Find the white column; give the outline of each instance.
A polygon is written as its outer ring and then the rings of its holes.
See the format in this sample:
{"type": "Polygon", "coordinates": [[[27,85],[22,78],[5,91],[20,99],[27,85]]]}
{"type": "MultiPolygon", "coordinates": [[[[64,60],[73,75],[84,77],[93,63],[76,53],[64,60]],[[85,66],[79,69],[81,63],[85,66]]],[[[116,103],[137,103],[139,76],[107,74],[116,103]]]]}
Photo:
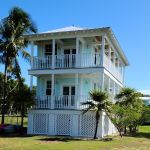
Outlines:
{"type": "Polygon", "coordinates": [[[51,77],[51,87],[52,85],[51,90],[51,109],[54,109],[54,103],[55,99],[54,94],[54,74],[52,74],[51,77]]]}
{"type": "Polygon", "coordinates": [[[102,37],[102,44],[101,57],[101,65],[104,66],[104,62],[105,50],[105,34],[103,34],[102,37]]]}
{"type": "Polygon", "coordinates": [[[113,86],[113,93],[115,97],[116,95],[116,86],[114,81],[113,86]]]}
{"type": "Polygon", "coordinates": [[[80,103],[79,100],[78,94],[79,90],[78,91],[79,86],[78,88],[79,84],[79,74],[75,74],[75,107],[78,108],[79,108],[80,103]]]}
{"type": "Polygon", "coordinates": [[[111,94],[111,81],[110,83],[111,80],[109,76],[108,78],[108,82],[109,94],[111,94]]]}
{"type": "Polygon", "coordinates": [[[122,83],[124,84],[125,71],[125,67],[123,65],[122,72],[122,83]]]}
{"type": "Polygon", "coordinates": [[[108,54],[109,62],[109,69],[110,69],[111,57],[111,48],[109,44],[108,54]]]}
{"type": "Polygon", "coordinates": [[[34,89],[33,88],[33,77],[34,76],[30,75],[30,90],[34,89]]]}
{"type": "Polygon", "coordinates": [[[72,129],[71,136],[72,136],[76,137],[80,135],[78,135],[79,133],[78,134],[79,128],[79,121],[78,123],[79,119],[78,120],[79,116],[75,114],[73,114],[72,117],[72,123],[73,121],[72,125],[72,129]]]}
{"type": "Polygon", "coordinates": [[[100,75],[101,88],[102,91],[104,91],[104,72],[101,72],[100,75]]]}
{"type": "Polygon", "coordinates": [[[31,70],[33,67],[33,62],[34,50],[34,43],[35,42],[31,41],[31,70]]]}
{"type": "Polygon", "coordinates": [[[30,134],[34,134],[33,127],[33,113],[32,115],[29,111],[28,114],[28,124],[27,133],[30,134]]]}
{"type": "Polygon", "coordinates": [[[79,65],[79,61],[78,57],[79,51],[79,38],[77,36],[76,41],[76,67],[80,66],[79,65]]]}
{"type": "Polygon", "coordinates": [[[104,136],[104,112],[101,112],[100,120],[99,123],[97,137],[99,138],[103,138],[104,136]]]}
{"type": "Polygon", "coordinates": [[[49,114],[48,117],[49,117],[48,122],[49,120],[48,125],[48,131],[49,135],[55,135],[55,118],[54,114],[49,114]]]}
{"type": "Polygon", "coordinates": [[[52,42],[52,67],[54,70],[55,66],[55,39],[53,39],[52,42]]]}

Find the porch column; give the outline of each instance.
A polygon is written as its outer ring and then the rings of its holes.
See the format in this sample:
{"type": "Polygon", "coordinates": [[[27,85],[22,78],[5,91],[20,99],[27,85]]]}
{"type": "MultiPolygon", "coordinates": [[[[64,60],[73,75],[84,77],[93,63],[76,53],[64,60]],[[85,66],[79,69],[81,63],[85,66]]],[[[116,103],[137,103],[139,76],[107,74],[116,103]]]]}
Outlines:
{"type": "Polygon", "coordinates": [[[108,82],[109,94],[111,94],[111,81],[110,83],[111,80],[109,76],[108,78],[108,82]]]}
{"type": "Polygon", "coordinates": [[[30,75],[30,90],[34,89],[33,88],[33,77],[34,76],[30,75]]]}
{"type": "MultiPolygon", "coordinates": [[[[116,85],[114,81],[113,86],[113,92],[115,98],[116,95],[116,85]]],[[[113,99],[113,102],[115,102],[115,99],[113,99]]]]}
{"type": "Polygon", "coordinates": [[[108,54],[109,64],[109,69],[110,69],[111,57],[111,48],[109,44],[108,54]]]}
{"type": "Polygon", "coordinates": [[[54,70],[55,66],[55,39],[53,39],[52,42],[52,67],[54,70]]]}
{"type": "Polygon", "coordinates": [[[31,41],[31,69],[33,69],[34,65],[33,67],[33,62],[34,50],[34,43],[35,42],[31,41]]]}
{"type": "Polygon", "coordinates": [[[119,59],[116,55],[115,61],[116,65],[116,71],[118,77],[119,67],[119,59]]]}
{"type": "Polygon", "coordinates": [[[101,73],[100,74],[100,78],[101,86],[101,90],[104,91],[104,72],[103,72],[101,73]]]}
{"type": "Polygon", "coordinates": [[[55,100],[54,95],[55,97],[54,92],[54,74],[52,74],[51,77],[51,109],[54,109],[54,102],[55,100]]]}
{"type": "Polygon", "coordinates": [[[79,61],[78,63],[79,60],[78,58],[79,50],[79,39],[80,38],[76,37],[76,67],[80,66],[79,65],[79,61]]]}
{"type": "Polygon", "coordinates": [[[122,71],[122,83],[124,84],[125,71],[125,67],[123,65],[122,68],[123,66],[122,71]]]}
{"type": "Polygon", "coordinates": [[[102,37],[102,44],[101,57],[101,65],[104,66],[104,62],[105,52],[105,34],[103,32],[102,37]]]}
{"type": "Polygon", "coordinates": [[[79,102],[80,97],[78,97],[79,89],[78,91],[79,85],[79,74],[75,74],[75,107],[78,108],[79,108],[80,103],[79,105],[80,102],[80,100],[79,102]]]}

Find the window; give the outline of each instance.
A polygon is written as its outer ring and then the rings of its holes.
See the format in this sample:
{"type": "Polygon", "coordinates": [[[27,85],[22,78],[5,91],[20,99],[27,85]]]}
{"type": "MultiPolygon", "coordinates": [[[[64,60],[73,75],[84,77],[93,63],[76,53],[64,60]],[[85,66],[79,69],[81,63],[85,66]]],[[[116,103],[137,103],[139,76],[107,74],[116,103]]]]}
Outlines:
{"type": "MultiPolygon", "coordinates": [[[[46,44],[45,47],[45,55],[47,56],[48,55],[52,55],[52,44],[46,44]]],[[[57,55],[57,43],[55,46],[55,55],[57,55]]]]}
{"type": "Polygon", "coordinates": [[[51,81],[49,81],[51,80],[47,81],[46,86],[46,95],[51,95],[51,81]]]}
{"type": "Polygon", "coordinates": [[[45,55],[47,56],[48,55],[52,55],[52,45],[51,44],[47,44],[46,46],[45,44],[45,55]]]}

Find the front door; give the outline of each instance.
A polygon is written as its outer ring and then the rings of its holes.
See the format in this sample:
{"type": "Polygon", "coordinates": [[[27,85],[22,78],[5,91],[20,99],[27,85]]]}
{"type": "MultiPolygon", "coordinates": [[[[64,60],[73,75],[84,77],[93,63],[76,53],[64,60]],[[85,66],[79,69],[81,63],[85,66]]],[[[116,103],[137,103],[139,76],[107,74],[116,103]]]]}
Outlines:
{"type": "Polygon", "coordinates": [[[75,67],[76,57],[76,49],[65,49],[64,52],[64,67],[68,68],[69,67],[75,67]]]}
{"type": "Polygon", "coordinates": [[[75,106],[75,86],[64,86],[63,89],[63,103],[64,107],[71,108],[75,106]]]}

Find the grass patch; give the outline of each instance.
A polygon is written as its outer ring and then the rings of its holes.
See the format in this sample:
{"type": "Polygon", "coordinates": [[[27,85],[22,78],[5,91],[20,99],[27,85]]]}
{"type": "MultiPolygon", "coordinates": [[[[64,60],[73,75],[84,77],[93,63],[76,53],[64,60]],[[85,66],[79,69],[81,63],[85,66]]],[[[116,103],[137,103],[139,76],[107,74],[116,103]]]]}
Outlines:
{"type": "MultiPolygon", "coordinates": [[[[16,117],[18,116],[7,116],[6,114],[5,119],[5,124],[15,124],[20,125],[21,123],[21,117],[20,116],[16,117]]],[[[24,127],[27,127],[27,117],[24,117],[24,127]]],[[[1,118],[1,117],[0,116],[0,118],[1,118]]],[[[0,121],[1,121],[1,120],[0,119],[0,121]]]]}
{"type": "Polygon", "coordinates": [[[150,135],[150,126],[142,126],[139,128],[139,132],[137,136],[138,137],[124,137],[122,138],[118,137],[114,137],[113,140],[103,141],[95,140],[87,139],[89,140],[83,139],[78,139],[68,137],[56,136],[23,136],[25,137],[10,136],[0,137],[0,150],[26,150],[52,150],[150,150],[150,138],[146,136],[147,137],[144,137],[145,133],[150,135]],[[140,134],[142,134],[142,135],[139,139],[140,134]]]}

